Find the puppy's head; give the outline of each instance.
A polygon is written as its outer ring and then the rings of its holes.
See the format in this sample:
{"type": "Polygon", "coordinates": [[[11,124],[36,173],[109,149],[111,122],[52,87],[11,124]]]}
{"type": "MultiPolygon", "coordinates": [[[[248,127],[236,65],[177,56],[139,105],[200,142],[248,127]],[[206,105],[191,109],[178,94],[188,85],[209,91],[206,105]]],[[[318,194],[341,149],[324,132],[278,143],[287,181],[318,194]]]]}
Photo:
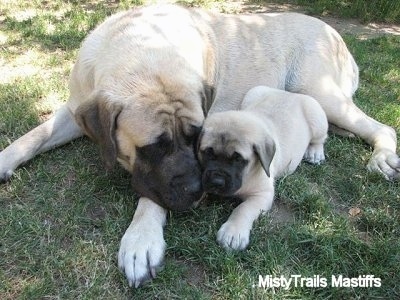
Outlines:
{"type": "Polygon", "coordinates": [[[250,113],[239,111],[227,111],[213,114],[206,119],[201,133],[199,138],[198,151],[199,160],[202,167],[202,182],[203,188],[206,192],[223,196],[231,196],[238,192],[242,186],[247,183],[245,181],[258,172],[261,167],[264,169],[268,176],[270,176],[270,165],[275,153],[275,144],[268,134],[259,127],[259,123],[250,113]]]}
{"type": "Polygon", "coordinates": [[[111,169],[117,161],[132,174],[132,184],[134,189],[140,196],[149,198],[165,208],[180,211],[190,208],[194,202],[198,200],[203,192],[201,188],[201,174],[200,167],[195,154],[195,147],[204,117],[202,106],[202,92],[199,86],[182,87],[169,79],[160,77],[137,82],[136,89],[131,89],[124,98],[119,94],[115,95],[101,91],[94,93],[89,101],[79,107],[75,113],[76,120],[86,134],[100,146],[101,155],[107,168],[111,169]]]}

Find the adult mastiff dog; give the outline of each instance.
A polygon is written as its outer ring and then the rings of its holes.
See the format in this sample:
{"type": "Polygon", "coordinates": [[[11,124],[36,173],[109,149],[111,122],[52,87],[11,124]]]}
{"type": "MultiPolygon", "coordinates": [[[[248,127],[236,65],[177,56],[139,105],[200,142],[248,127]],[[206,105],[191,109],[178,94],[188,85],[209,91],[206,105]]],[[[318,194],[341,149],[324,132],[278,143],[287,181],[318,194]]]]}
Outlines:
{"type": "Polygon", "coordinates": [[[330,123],[359,136],[375,148],[368,167],[381,173],[387,178],[399,178],[400,159],[396,154],[396,136],[393,129],[370,118],[353,104],[352,97],[358,85],[358,68],[342,39],[334,29],[317,19],[298,14],[228,15],[210,13],[199,9],[187,9],[172,5],[141,8],[119,13],[109,18],[92,32],[83,43],[71,75],[69,100],[52,118],[17,140],[0,153],[0,179],[7,180],[18,166],[38,154],[85,134],[98,143],[106,166],[111,169],[117,160],[133,175],[133,186],[141,197],[131,223],[121,241],[118,262],[131,285],[137,286],[155,275],[156,269],[162,262],[165,249],[163,227],[168,209],[187,209],[201,194],[199,166],[195,158],[193,146],[206,113],[238,108],[245,93],[253,86],[264,85],[312,96],[322,105],[330,123]]]}

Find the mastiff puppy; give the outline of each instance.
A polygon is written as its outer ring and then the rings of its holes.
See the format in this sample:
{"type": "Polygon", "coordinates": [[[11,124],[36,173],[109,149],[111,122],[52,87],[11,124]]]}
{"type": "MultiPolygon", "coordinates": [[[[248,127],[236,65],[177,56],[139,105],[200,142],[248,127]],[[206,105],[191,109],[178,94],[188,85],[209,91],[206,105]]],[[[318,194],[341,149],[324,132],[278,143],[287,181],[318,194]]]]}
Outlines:
{"type": "Polygon", "coordinates": [[[41,153],[85,134],[99,144],[101,156],[107,168],[112,168],[117,161],[132,174],[134,189],[141,197],[131,223],[121,240],[118,261],[130,284],[136,286],[155,275],[156,267],[162,263],[165,249],[163,229],[168,209],[187,210],[202,194],[200,168],[194,154],[196,140],[204,119],[211,107],[212,112],[235,109],[239,107],[245,93],[253,86],[264,85],[312,96],[320,103],[331,123],[364,139],[375,148],[368,168],[381,172],[386,178],[399,178],[400,159],[396,154],[396,135],[393,129],[370,118],[354,105],[351,98],[358,85],[358,68],[342,39],[336,31],[318,19],[299,14],[226,15],[213,13],[198,9],[188,9],[175,5],[155,5],[118,13],[110,17],[91,32],[82,44],[70,77],[70,95],[68,101],[53,117],[11,144],[0,153],[0,181],[8,180],[18,166],[41,153]]]}
{"type": "Polygon", "coordinates": [[[282,176],[293,173],[303,158],[312,164],[318,164],[325,160],[323,144],[327,136],[328,122],[325,113],[316,100],[309,96],[292,93],[263,86],[258,86],[250,90],[246,95],[242,103],[240,111],[228,111],[212,114],[205,121],[199,142],[199,157],[203,170],[202,182],[205,192],[225,196],[235,196],[240,198],[244,201],[236,207],[226,223],[222,225],[217,234],[217,239],[220,244],[227,249],[240,250],[246,248],[249,243],[250,231],[253,223],[261,213],[270,210],[274,197],[274,180],[282,176]]]}

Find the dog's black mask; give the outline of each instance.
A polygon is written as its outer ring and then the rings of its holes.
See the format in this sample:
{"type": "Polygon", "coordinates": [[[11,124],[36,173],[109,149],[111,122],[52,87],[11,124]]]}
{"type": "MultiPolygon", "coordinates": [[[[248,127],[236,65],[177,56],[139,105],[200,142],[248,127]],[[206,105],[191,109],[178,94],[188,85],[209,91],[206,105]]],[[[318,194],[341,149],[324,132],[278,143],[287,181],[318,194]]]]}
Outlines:
{"type": "Polygon", "coordinates": [[[171,210],[182,211],[189,209],[195,201],[199,200],[203,192],[201,186],[201,173],[200,166],[194,152],[194,148],[200,129],[194,128],[195,133],[188,137],[183,135],[175,141],[171,140],[166,134],[162,134],[155,143],[141,147],[136,147],[136,159],[132,175],[132,184],[135,191],[141,196],[146,197],[154,201],[163,207],[171,210]]]}
{"type": "Polygon", "coordinates": [[[205,192],[222,196],[232,196],[241,188],[243,173],[248,161],[243,158],[240,154],[236,152],[229,156],[225,154],[215,154],[212,148],[207,148],[201,152],[202,178],[202,184],[205,192]]]}

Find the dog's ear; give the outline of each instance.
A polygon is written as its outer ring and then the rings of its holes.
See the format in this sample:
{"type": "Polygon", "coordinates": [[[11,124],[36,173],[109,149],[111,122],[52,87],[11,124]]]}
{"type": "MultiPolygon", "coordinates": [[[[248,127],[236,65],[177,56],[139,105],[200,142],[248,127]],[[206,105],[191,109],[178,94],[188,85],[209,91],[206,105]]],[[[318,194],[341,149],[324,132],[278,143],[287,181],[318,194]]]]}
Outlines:
{"type": "Polygon", "coordinates": [[[274,140],[268,136],[264,142],[264,143],[257,144],[253,145],[253,149],[260,161],[262,166],[264,169],[268,177],[270,177],[270,166],[276,151],[276,146],[274,140]]]}
{"type": "Polygon", "coordinates": [[[91,99],[77,108],[75,115],[76,121],[80,127],[84,130],[85,134],[100,146],[101,156],[104,163],[107,169],[110,170],[114,167],[117,159],[117,146],[115,134],[116,128],[116,121],[122,109],[122,105],[108,100],[108,98],[104,94],[100,92],[91,97],[91,99]]]}

